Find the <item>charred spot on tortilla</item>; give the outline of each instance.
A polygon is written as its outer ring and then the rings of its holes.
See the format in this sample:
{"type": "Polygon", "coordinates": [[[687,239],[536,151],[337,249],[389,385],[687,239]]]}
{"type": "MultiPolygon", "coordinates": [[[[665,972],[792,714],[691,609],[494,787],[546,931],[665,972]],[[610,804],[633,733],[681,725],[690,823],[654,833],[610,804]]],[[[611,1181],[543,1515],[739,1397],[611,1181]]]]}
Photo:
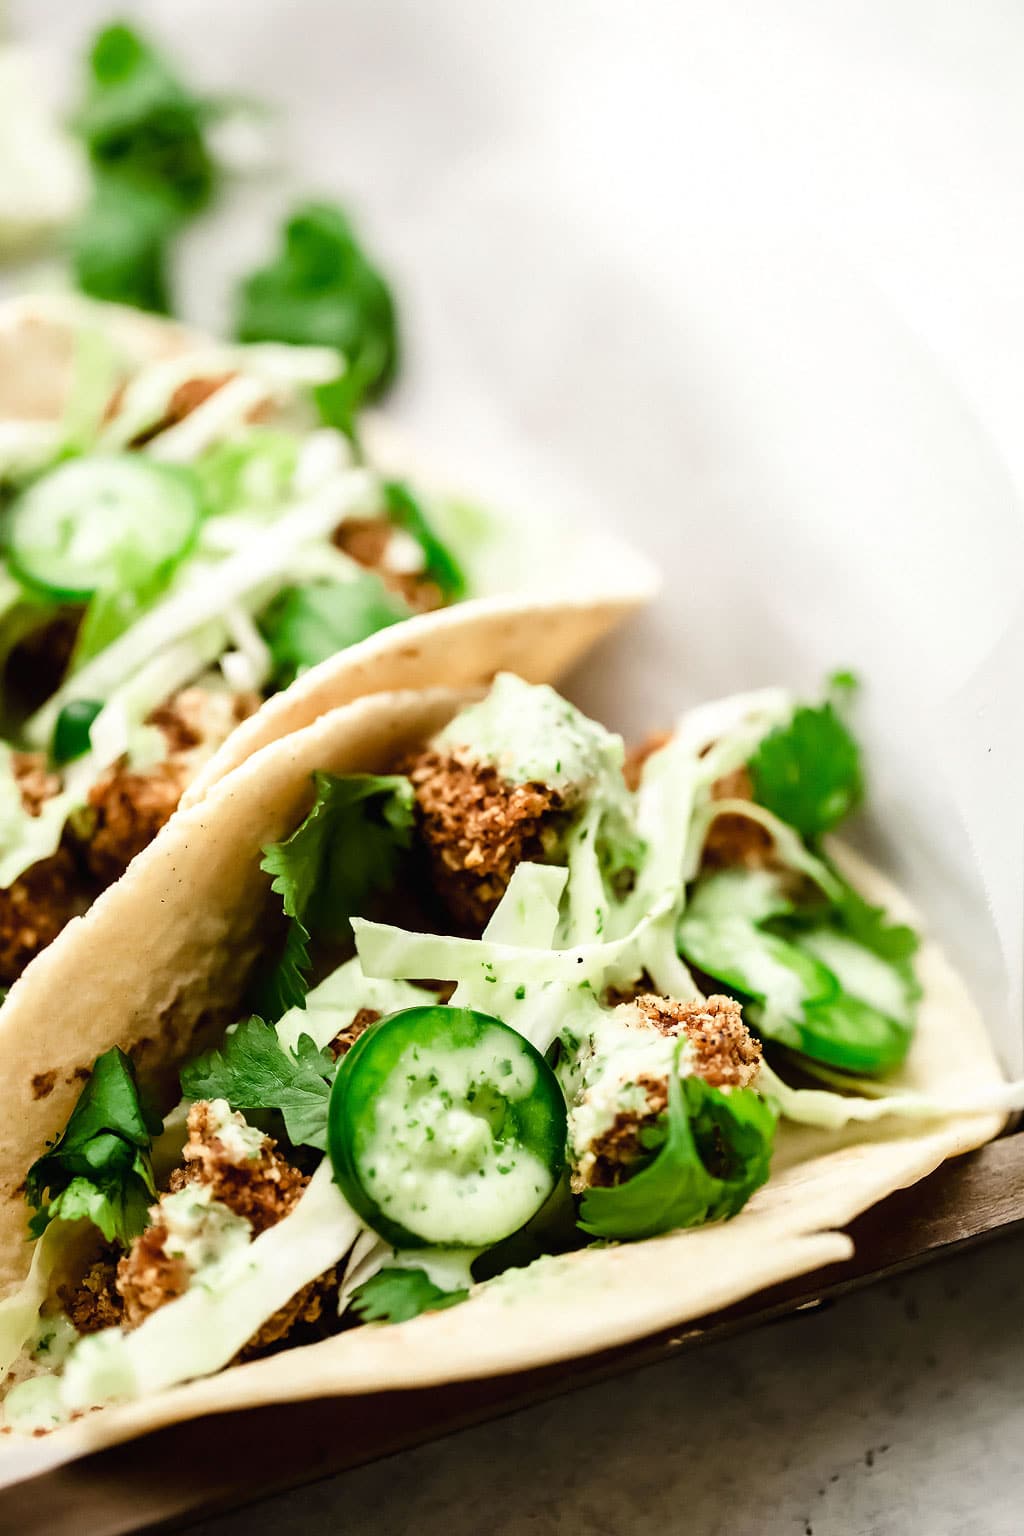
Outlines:
{"type": "Polygon", "coordinates": [[[33,1098],[38,1099],[47,1097],[54,1089],[57,1077],[56,1069],[51,1070],[33,1075],[31,1082],[33,1098]]]}

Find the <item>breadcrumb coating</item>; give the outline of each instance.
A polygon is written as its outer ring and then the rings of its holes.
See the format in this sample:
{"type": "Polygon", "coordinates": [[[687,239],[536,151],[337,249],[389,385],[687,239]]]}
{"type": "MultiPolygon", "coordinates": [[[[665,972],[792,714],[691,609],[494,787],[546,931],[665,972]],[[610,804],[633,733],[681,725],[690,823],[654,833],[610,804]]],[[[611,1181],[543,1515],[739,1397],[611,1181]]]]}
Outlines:
{"type": "Polygon", "coordinates": [[[628,788],[633,791],[638,790],[642,775],[643,769],[650,757],[667,745],[672,739],[672,731],[658,731],[650,734],[645,738],[628,749],[623,766],[623,774],[628,788]]]}
{"type": "Polygon", "coordinates": [[[446,605],[441,588],[421,570],[399,569],[388,561],[389,550],[399,533],[384,517],[369,518],[349,518],[340,524],[333,537],[334,545],[360,565],[375,572],[389,589],[404,599],[413,611],[419,613],[433,611],[446,605]]]}
{"type": "MultiPolygon", "coordinates": [[[[702,863],[704,868],[717,869],[740,866],[749,869],[770,867],[774,859],[774,842],[767,829],[746,816],[724,813],[711,822],[703,848],[702,863]]],[[[753,786],[747,767],[741,767],[715,781],[711,789],[712,800],[754,800],[753,786]]]]}
{"type": "Polygon", "coordinates": [[[75,1286],[64,1285],[58,1289],[58,1299],[69,1319],[80,1334],[96,1332],[108,1327],[119,1325],[122,1319],[122,1301],[116,1289],[117,1258],[113,1249],[108,1249],[94,1261],[79,1284],[75,1286]]]}
{"type": "MultiPolygon", "coordinates": [[[[163,417],[154,424],[138,434],[132,441],[130,447],[137,448],[144,446],[160,434],[181,422],[235,376],[231,371],[215,375],[187,379],[174,390],[168,401],[163,417]]],[[[124,391],[122,387],[112,398],[107,407],[107,420],[118,415],[124,391]]]]}
{"type": "MultiPolygon", "coordinates": [[[[190,1109],[187,1122],[188,1138],[183,1151],[183,1166],[172,1174],[169,1188],[174,1192],[193,1182],[209,1187],[213,1197],[250,1222],[255,1236],[273,1225],[292,1209],[308,1182],[308,1177],[290,1164],[278,1150],[274,1139],[264,1135],[257,1157],[250,1156],[218,1132],[219,1121],[208,1101],[197,1101],[190,1109]]],[[[242,1116],[233,1117],[238,1125],[244,1124],[242,1116]]]]}
{"type": "Polygon", "coordinates": [[[90,874],[103,887],[110,885],[122,875],[133,858],[149,845],[176,809],[188,781],[183,763],[169,760],[144,773],[131,772],[124,764],[112,765],[90,789],[87,801],[93,816],[88,837],[83,846],[85,862],[90,874]]]}
{"type": "Polygon", "coordinates": [[[701,1076],[710,1086],[735,1088],[747,1086],[756,1074],[762,1059],[762,1046],[749,1032],[743,1020],[741,1005],[734,998],[715,994],[706,999],[683,1003],[651,994],[643,994],[634,1003],[646,1020],[663,1034],[672,1037],[685,1035],[695,1055],[694,1075],[701,1076]]]}
{"type": "MultiPolygon", "coordinates": [[[[692,1048],[686,1072],[701,1078],[712,1087],[729,1089],[749,1086],[758,1072],[762,1055],[760,1043],[752,1037],[744,1024],[740,1005],[734,999],[720,995],[685,1003],[647,993],[624,1007],[639,1009],[638,1028],[652,1027],[669,1038],[685,1037],[692,1048]]],[[[639,1073],[632,1087],[639,1090],[643,1107],[620,1111],[575,1163],[571,1175],[572,1190],[578,1194],[589,1187],[612,1187],[627,1178],[637,1163],[649,1156],[648,1135],[668,1109],[668,1074],[639,1073]]]]}
{"type": "MultiPolygon", "coordinates": [[[[132,771],[123,760],[111,765],[91,787],[84,816],[74,818],[55,853],[31,866],[8,887],[0,890],[0,985],[10,986],[37,954],[48,946],[72,918],[86,910],[99,891],[119,878],[133,858],[149,844],[172,815],[200,759],[222,743],[238,723],[260,707],[256,693],[217,691],[196,686],[183,689],[153,711],[148,722],[161,730],[167,742],[167,758],[145,772],[132,771]]],[[[25,810],[38,817],[45,803],[61,791],[61,780],[43,753],[14,752],[10,758],[25,810]]]]}
{"type": "Polygon", "coordinates": [[[347,1053],[364,1032],[382,1017],[380,1010],[369,1008],[360,1008],[350,1023],[340,1031],[328,1045],[327,1049],[335,1061],[347,1053]]]}
{"type": "MultiPolygon", "coordinates": [[[[0,893],[0,985],[11,986],[32,959],[55,939],[66,924],[88,906],[88,889],[80,876],[73,853],[64,841],[51,856],[37,862],[0,893]]],[[[38,816],[47,800],[60,792],[60,777],[49,770],[45,754],[14,752],[11,761],[25,810],[32,816],[38,816]]]]}
{"type": "Polygon", "coordinates": [[[504,779],[493,765],[476,761],[458,751],[445,753],[425,749],[404,767],[415,789],[418,825],[430,862],[435,889],[458,925],[479,933],[498,904],[517,865],[524,860],[542,861],[551,854],[558,837],[567,800],[559,791],[539,782],[513,784],[504,779]]]}
{"type": "MultiPolygon", "coordinates": [[[[246,1148],[221,1134],[223,1123],[206,1100],[193,1104],[188,1115],[188,1138],[183,1153],[183,1164],[169,1179],[172,1194],[196,1183],[210,1189],[211,1196],[250,1223],[254,1238],[292,1211],[309,1179],[282,1156],[272,1138],[264,1136],[255,1156],[246,1155],[246,1148]]],[[[159,1203],[151,1210],[152,1222],[117,1265],[116,1289],[123,1301],[123,1323],[130,1328],[138,1326],[153,1311],[187,1291],[191,1272],[182,1258],[168,1256],[163,1248],[168,1235],[159,1203]]],[[[238,1357],[247,1359],[279,1343],[298,1325],[314,1324],[322,1318],[325,1299],[337,1284],[333,1269],[305,1286],[258,1329],[238,1357]]],[[[241,1115],[232,1117],[239,1126],[244,1124],[241,1115]]]]}
{"type": "MultiPolygon", "coordinates": [[[[774,846],[770,833],[758,823],[744,816],[726,813],[715,817],[711,823],[704,843],[702,863],[707,870],[740,866],[750,869],[769,867],[773,862],[774,846]]],[[[628,751],[624,767],[627,786],[634,791],[639,787],[644,766],[649,758],[671,741],[672,732],[654,732],[628,751]]],[[[712,800],[754,800],[752,780],[746,766],[741,766],[713,782],[710,793],[712,800]]]]}
{"type": "Polygon", "coordinates": [[[167,741],[168,757],[147,771],[133,772],[122,759],[110,767],[91,788],[88,798],[91,817],[83,852],[89,874],[104,888],[121,876],[133,858],[152,841],[172,815],[195,770],[197,755],[212,751],[224,741],[232,729],[260,706],[256,694],[218,692],[193,686],[179,692],[152,712],[147,723],[159,727],[167,741]]]}

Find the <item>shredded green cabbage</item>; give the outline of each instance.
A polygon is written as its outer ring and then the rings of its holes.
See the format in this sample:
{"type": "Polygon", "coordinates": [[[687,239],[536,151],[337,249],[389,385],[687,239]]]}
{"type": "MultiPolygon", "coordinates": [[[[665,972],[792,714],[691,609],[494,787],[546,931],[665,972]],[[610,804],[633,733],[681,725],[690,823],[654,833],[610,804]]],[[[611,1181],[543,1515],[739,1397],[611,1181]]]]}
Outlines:
{"type": "Polygon", "coordinates": [[[222,1369],[279,1308],[302,1288],[344,1258],[362,1227],[334,1182],[330,1162],[323,1161],[292,1211],[245,1246],[233,1247],[221,1261],[201,1271],[184,1294],[149,1315],[139,1327],[128,1333],[114,1328],[86,1337],[72,1350],[61,1378],[60,1398],[66,1412],[82,1410],[107,1402],[137,1398],[222,1369]]]}
{"type": "Polygon", "coordinates": [[[187,573],[187,578],[141,617],[136,624],[67,679],[25,726],[28,739],[40,747],[48,744],[59,710],[72,698],[104,698],[161,651],[221,616],[231,603],[259,591],[268,596],[289,582],[288,558],[297,550],[330,534],[342,517],[359,509],[371,513],[377,501],[378,481],[370,471],[354,470],[283,513],[279,520],[235,555],[218,564],[187,573]]]}

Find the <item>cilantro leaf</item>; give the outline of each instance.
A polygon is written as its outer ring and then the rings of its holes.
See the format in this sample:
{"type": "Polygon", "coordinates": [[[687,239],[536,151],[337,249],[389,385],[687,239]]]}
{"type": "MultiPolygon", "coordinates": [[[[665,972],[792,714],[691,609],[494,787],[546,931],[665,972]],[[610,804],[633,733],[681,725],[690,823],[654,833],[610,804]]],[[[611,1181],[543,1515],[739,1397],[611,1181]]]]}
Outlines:
{"type": "Polygon", "coordinates": [[[433,1284],[423,1269],[384,1268],[354,1290],[349,1307],[365,1322],[403,1322],[428,1311],[436,1311],[448,1308],[465,1300],[469,1294],[467,1288],[446,1292],[433,1284]]]}
{"type": "Polygon", "coordinates": [[[385,490],[389,514],[392,522],[409,533],[420,545],[424,552],[426,576],[436,584],[447,602],[456,602],[466,595],[468,584],[465,573],[455,556],[436,535],[420,503],[405,482],[392,481],[386,484],[385,490]]]}
{"type": "MultiPolygon", "coordinates": [[[[287,897],[283,895],[282,905],[286,914],[290,919],[282,951],[277,963],[258,984],[254,996],[255,1003],[266,1017],[276,1022],[292,1007],[303,1007],[309,986],[308,973],[311,963],[309,944],[310,934],[296,911],[292,910],[287,897]]],[[[276,879],[273,888],[283,894],[276,879]]]]}
{"type": "Polygon", "coordinates": [[[350,440],[358,460],[362,461],[364,456],[357,425],[357,414],[367,393],[367,376],[372,376],[376,369],[373,360],[348,368],[334,380],[314,386],[312,394],[322,424],[340,431],[350,440]]]}
{"type": "Polygon", "coordinates": [[[205,127],[214,114],[214,106],[189,92],[160,54],[130,27],[119,23],[102,29],[92,45],[82,101],[71,125],[84,145],[93,173],[93,198],[72,235],[72,253],[78,287],[96,297],[163,312],[168,310],[167,256],[169,243],[180,228],[208,203],[217,185],[217,170],[205,139],[205,127]]]}
{"type": "Polygon", "coordinates": [[[212,106],[188,91],[164,58],[131,27],[117,22],[99,31],[90,53],[84,98],[71,123],[84,144],[94,167],[129,178],[136,184],[159,189],[182,215],[198,212],[211,199],[217,172],[203,137],[203,128],[212,115],[212,106]]]}
{"type": "Polygon", "coordinates": [[[260,628],[275,663],[274,685],[285,688],[300,672],[408,616],[409,608],[386,588],[377,574],[366,570],[349,581],[288,587],[271,603],[260,622],[260,628]]]}
{"type": "Polygon", "coordinates": [[[149,1156],[153,1135],[159,1131],[163,1122],[142,1103],[131,1060],[116,1046],[99,1057],[59,1140],[30,1167],[26,1180],[26,1198],[38,1210],[29,1227],[36,1237],[55,1216],[70,1219],[88,1215],[111,1241],[115,1238],[126,1244],[145,1227],[147,1208],[156,1191],[149,1156]]]}
{"type": "Polygon", "coordinates": [[[304,1005],[310,959],[309,946],[311,938],[336,939],[347,933],[349,918],[360,912],[371,894],[390,885],[395,877],[399,853],[410,845],[413,820],[413,793],[409,781],[401,776],[356,775],[343,777],[315,773],[315,803],[306,818],[288,839],[265,847],[261,868],[273,877],[272,888],[281,897],[284,911],[290,922],[283,955],[260,989],[261,1013],[274,1021],[291,1007],[304,1005]]]}
{"type": "Polygon", "coordinates": [[[176,223],[163,197],[112,176],[97,178],[89,204],[70,233],[71,260],[76,284],[81,291],[99,300],[126,304],[157,313],[169,313],[168,243],[176,223]]]}
{"type": "Polygon", "coordinates": [[[395,310],[388,284],[363,251],[344,212],[334,204],[310,203],[296,210],[284,225],[282,249],[275,259],[243,280],[236,294],[235,333],[241,341],[270,340],[335,347],[345,358],[346,370],[339,380],[317,389],[315,396],[325,421],[351,433],[353,417],[363,400],[382,394],[394,377],[399,359],[395,310]]]}
{"type": "Polygon", "coordinates": [[[274,1029],[254,1016],[226,1037],[224,1045],[201,1056],[182,1068],[181,1083],[184,1096],[192,1100],[223,1098],[236,1110],[274,1109],[281,1112],[289,1139],[295,1145],[306,1144],[325,1151],[328,1102],[336,1065],[328,1053],[320,1051],[308,1035],[300,1036],[295,1053],[282,1046],[274,1029]]]}
{"type": "Polygon", "coordinates": [[[630,1241],[733,1216],[768,1178],[776,1119],[770,1106],[752,1089],[738,1089],[726,1094],[696,1077],[679,1077],[678,1050],[669,1082],[668,1108],[652,1140],[660,1141],[650,1161],[625,1182],[612,1187],[587,1189],[580,1207],[579,1226],[592,1236],[630,1241]]]}
{"type": "Polygon", "coordinates": [[[818,839],[854,810],[863,797],[863,781],[859,748],[831,700],[817,708],[799,707],[788,724],[775,729],[764,738],[747,765],[752,779],[755,800],[810,840],[818,839]]]}
{"type": "Polygon", "coordinates": [[[38,1238],[53,1219],[69,1221],[89,1219],[97,1226],[108,1242],[120,1241],[125,1247],[148,1225],[148,1210],[156,1196],[148,1157],[138,1152],[132,1166],[133,1178],[127,1179],[118,1186],[101,1187],[84,1177],[74,1177],[65,1190],[53,1200],[45,1210],[38,1211],[29,1223],[30,1237],[38,1238]]]}

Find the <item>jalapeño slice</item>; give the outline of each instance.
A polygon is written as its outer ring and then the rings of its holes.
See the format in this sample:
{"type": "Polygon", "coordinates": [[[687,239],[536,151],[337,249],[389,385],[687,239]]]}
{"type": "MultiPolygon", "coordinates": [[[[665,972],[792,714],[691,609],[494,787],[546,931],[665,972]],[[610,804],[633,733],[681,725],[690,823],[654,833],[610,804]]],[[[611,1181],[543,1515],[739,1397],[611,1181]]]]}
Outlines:
{"type": "Polygon", "coordinates": [[[190,475],[179,468],[157,464],[136,453],[90,455],[66,461],[41,477],[19,495],[7,514],[7,555],[12,572],[26,585],[60,601],[85,602],[99,589],[120,585],[126,571],[152,573],[170,567],[192,545],[201,519],[200,500],[190,475]]]}
{"type": "Polygon", "coordinates": [[[566,1106],[558,1083],[543,1057],[520,1034],[497,1019],[469,1009],[435,1005],[404,1009],[370,1027],[343,1059],[332,1090],[327,1144],[337,1181],[353,1207],[376,1232],[397,1247],[440,1246],[485,1248],[514,1233],[533,1217],[554,1190],[565,1164],[566,1106]]]}

